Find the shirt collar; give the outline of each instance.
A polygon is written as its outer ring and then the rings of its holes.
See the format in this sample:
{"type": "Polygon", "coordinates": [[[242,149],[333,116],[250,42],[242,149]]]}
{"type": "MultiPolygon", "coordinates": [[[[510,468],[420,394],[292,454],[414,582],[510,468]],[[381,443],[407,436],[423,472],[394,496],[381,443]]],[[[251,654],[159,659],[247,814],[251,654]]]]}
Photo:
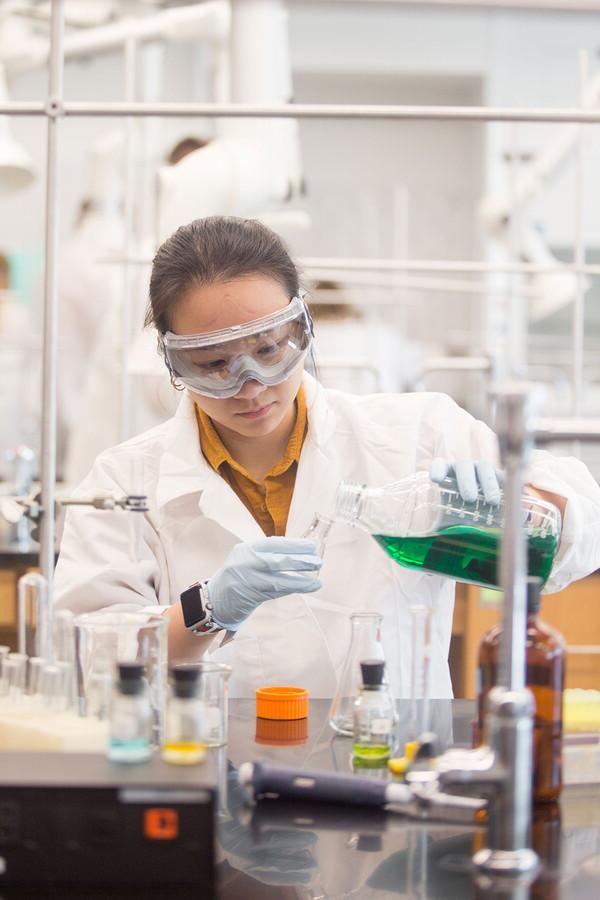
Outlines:
{"type": "MultiPolygon", "coordinates": [[[[213,479],[221,480],[203,455],[198,437],[198,424],[193,401],[187,390],[183,395],[175,414],[164,426],[164,442],[159,464],[158,482],[156,490],[157,502],[160,508],[179,497],[202,491],[213,479]]],[[[307,408],[308,426],[307,438],[318,448],[324,449],[335,433],[336,417],[328,402],[326,391],[312,376],[305,372],[303,378],[303,390],[307,408]]]]}
{"type": "MultiPolygon", "coordinates": [[[[219,436],[210,418],[206,413],[196,406],[196,413],[202,451],[207,461],[214,470],[218,471],[222,465],[226,464],[244,476],[251,478],[248,472],[232,457],[219,436]]],[[[281,475],[290,468],[292,464],[298,463],[307,428],[307,409],[304,389],[301,385],[296,398],[296,420],[285,451],[281,459],[269,472],[267,477],[281,475]]]]}

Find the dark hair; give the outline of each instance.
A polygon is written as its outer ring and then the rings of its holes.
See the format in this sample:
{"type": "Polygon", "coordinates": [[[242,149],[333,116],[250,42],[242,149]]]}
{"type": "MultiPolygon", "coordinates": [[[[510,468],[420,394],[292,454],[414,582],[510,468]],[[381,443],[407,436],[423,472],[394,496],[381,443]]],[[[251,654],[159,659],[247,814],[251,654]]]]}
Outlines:
{"type": "Polygon", "coordinates": [[[175,165],[188,155],[196,150],[205,148],[210,141],[209,139],[194,137],[196,136],[190,136],[180,140],[170,151],[167,156],[165,162],[169,165],[175,165]]]}
{"type": "Polygon", "coordinates": [[[291,299],[298,294],[300,288],[298,272],[284,243],[278,235],[259,221],[234,217],[213,216],[195,220],[181,227],[160,246],[154,258],[149,289],[149,301],[145,321],[146,326],[154,325],[161,335],[169,330],[170,314],[181,295],[192,285],[200,286],[253,274],[269,276],[281,284],[291,299]]]}

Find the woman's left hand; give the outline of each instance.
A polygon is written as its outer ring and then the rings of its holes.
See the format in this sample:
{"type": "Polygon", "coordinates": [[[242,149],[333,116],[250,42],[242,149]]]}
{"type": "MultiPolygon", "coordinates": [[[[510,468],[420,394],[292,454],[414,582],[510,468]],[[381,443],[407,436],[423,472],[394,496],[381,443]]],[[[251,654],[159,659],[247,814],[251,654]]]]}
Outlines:
{"type": "Polygon", "coordinates": [[[467,459],[452,461],[442,458],[435,458],[431,463],[429,473],[431,480],[437,483],[441,482],[447,477],[455,477],[459,493],[465,502],[474,503],[481,491],[487,503],[496,506],[500,504],[501,496],[501,484],[503,480],[503,473],[495,468],[493,464],[486,460],[471,460],[467,459]]]}

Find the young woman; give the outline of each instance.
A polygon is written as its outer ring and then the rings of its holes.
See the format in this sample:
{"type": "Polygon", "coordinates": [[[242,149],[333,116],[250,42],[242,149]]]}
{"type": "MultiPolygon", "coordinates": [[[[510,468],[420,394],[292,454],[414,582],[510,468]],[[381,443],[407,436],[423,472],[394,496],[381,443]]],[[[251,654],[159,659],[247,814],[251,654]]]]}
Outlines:
{"type": "MultiPolygon", "coordinates": [[[[144,516],[142,549],[131,559],[127,516],[82,507],[68,512],[56,575],[56,604],[80,612],[102,609],[163,611],[169,620],[169,651],[174,660],[207,657],[232,664],[231,691],[235,696],[251,696],[258,685],[293,683],[308,688],[313,696],[333,696],[349,640],[349,617],[354,611],[367,610],[383,614],[383,643],[395,693],[407,695],[411,662],[410,604],[426,603],[434,609],[432,696],[451,697],[448,657],[454,594],[453,581],[404,569],[386,557],[369,535],[341,524],[333,526],[322,566],[313,542],[301,538],[316,512],[331,513],[337,485],[342,479],[379,486],[433,466],[435,478],[454,462],[462,494],[467,498],[480,484],[491,500],[499,495],[494,466],[497,456],[494,434],[444,395],[423,393],[358,396],[324,389],[303,368],[313,340],[311,319],[301,297],[298,273],[279,237],[256,221],[211,216],[182,227],[160,247],[153,262],[148,320],[158,331],[160,347],[175,383],[185,388],[177,414],[166,423],[100,455],[80,491],[129,492],[133,465],[142,469],[149,510],[144,516]]],[[[537,452],[527,478],[534,489],[557,504],[564,514],[561,542],[547,591],[554,591],[600,566],[600,489],[582,463],[537,452]]]]}

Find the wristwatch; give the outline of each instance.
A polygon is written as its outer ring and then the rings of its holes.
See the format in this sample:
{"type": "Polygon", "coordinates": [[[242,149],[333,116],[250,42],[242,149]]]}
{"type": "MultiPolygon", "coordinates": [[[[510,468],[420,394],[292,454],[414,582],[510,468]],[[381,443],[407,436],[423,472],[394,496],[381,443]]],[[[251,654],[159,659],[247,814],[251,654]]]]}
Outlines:
{"type": "Polygon", "coordinates": [[[197,635],[210,634],[223,630],[221,626],[214,622],[212,618],[212,608],[208,599],[207,582],[197,582],[181,593],[180,598],[185,626],[190,632],[197,635]]]}

